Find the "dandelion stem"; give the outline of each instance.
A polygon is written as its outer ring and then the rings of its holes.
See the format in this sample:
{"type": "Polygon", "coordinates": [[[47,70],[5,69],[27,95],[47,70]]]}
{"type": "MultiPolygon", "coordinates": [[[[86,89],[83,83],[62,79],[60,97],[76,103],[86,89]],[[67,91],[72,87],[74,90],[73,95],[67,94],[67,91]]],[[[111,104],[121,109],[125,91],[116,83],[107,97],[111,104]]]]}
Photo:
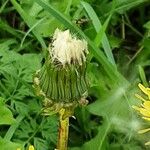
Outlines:
{"type": "Polygon", "coordinates": [[[59,130],[59,135],[57,149],[60,150],[67,150],[68,137],[69,125],[69,116],[66,116],[64,119],[65,110],[63,107],[59,112],[59,119],[60,123],[59,130]]]}

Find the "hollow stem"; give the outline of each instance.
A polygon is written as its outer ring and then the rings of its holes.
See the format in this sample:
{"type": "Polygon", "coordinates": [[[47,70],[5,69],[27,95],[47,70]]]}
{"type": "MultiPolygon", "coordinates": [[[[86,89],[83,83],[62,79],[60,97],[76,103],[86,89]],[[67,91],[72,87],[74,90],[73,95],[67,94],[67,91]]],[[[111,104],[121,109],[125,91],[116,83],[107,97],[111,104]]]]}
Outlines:
{"type": "Polygon", "coordinates": [[[60,124],[59,129],[59,134],[57,148],[59,150],[67,150],[68,138],[69,124],[69,116],[64,117],[65,115],[64,116],[65,112],[65,110],[63,107],[59,112],[59,120],[60,124]]]}

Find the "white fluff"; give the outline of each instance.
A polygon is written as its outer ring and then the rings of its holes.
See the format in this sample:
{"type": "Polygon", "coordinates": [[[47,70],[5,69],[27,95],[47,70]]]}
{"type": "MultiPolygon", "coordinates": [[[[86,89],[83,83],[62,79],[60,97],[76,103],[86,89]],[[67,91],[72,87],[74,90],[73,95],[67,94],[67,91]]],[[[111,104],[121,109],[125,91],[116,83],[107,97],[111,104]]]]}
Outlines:
{"type": "Polygon", "coordinates": [[[88,52],[87,47],[87,42],[84,40],[77,39],[75,36],[72,36],[69,30],[62,31],[58,29],[56,29],[54,33],[52,47],[49,48],[49,52],[51,56],[53,61],[56,59],[64,66],[66,64],[70,64],[71,62],[76,63],[76,62],[80,65],[82,65],[82,62],[87,60],[86,59],[85,54],[89,53],[88,52]]]}

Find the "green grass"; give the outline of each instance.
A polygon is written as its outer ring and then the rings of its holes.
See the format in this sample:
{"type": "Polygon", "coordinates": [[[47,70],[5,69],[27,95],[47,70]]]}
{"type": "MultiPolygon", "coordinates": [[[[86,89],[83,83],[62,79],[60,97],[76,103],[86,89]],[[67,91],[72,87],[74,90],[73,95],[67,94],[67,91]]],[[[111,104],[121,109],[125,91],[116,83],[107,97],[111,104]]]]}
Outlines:
{"type": "Polygon", "coordinates": [[[0,7],[0,86],[0,116],[8,113],[7,118],[1,117],[0,122],[0,144],[1,150],[5,150],[9,146],[12,150],[16,150],[18,146],[27,147],[32,143],[36,150],[52,150],[56,147],[58,132],[58,119],[57,115],[46,117],[41,114],[42,103],[40,98],[35,95],[32,85],[34,72],[42,67],[42,61],[45,56],[50,40],[56,28],[64,30],[68,29],[79,37],[87,40],[89,50],[87,72],[90,87],[88,92],[89,94],[88,98],[89,102],[88,106],[76,109],[75,114],[76,119],[70,118],[69,150],[145,150],[150,148],[144,144],[150,137],[149,133],[140,135],[136,132],[141,129],[149,126],[149,123],[145,121],[133,110],[132,105],[137,105],[141,102],[135,99],[134,93],[139,93],[137,85],[139,82],[146,86],[149,86],[150,62],[149,58],[150,54],[150,25],[149,21],[150,11],[149,12],[150,4],[149,0],[115,0],[111,1],[107,0],[93,0],[83,1],[79,0],[75,1],[71,0],[58,1],[38,0],[20,0],[22,1],[12,0],[8,1],[0,0],[0,7]],[[77,25],[77,20],[86,19],[87,21],[77,25]]]}

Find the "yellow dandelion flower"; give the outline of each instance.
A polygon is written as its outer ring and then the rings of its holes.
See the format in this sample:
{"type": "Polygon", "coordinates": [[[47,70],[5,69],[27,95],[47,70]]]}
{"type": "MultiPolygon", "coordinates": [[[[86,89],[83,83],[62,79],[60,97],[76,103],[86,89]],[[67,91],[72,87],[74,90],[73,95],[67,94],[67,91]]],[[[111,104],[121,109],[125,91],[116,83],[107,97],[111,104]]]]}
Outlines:
{"type": "MultiPolygon", "coordinates": [[[[33,145],[30,145],[28,149],[29,150],[35,150],[33,145]]],[[[17,148],[16,150],[23,150],[21,148],[17,148]]]]}
{"type": "Polygon", "coordinates": [[[29,150],[35,150],[33,145],[30,145],[29,148],[29,150]]]}
{"type": "MultiPolygon", "coordinates": [[[[150,88],[146,87],[145,88],[142,84],[138,84],[138,86],[141,90],[147,97],[147,99],[146,99],[141,96],[137,94],[135,96],[142,101],[142,102],[141,106],[133,106],[133,108],[139,112],[142,116],[142,118],[148,121],[150,121],[150,88]]],[[[137,133],[142,134],[150,131],[150,128],[148,128],[146,129],[141,130],[137,133]]],[[[149,141],[144,144],[146,145],[150,145],[150,141],[149,141]]]]}

